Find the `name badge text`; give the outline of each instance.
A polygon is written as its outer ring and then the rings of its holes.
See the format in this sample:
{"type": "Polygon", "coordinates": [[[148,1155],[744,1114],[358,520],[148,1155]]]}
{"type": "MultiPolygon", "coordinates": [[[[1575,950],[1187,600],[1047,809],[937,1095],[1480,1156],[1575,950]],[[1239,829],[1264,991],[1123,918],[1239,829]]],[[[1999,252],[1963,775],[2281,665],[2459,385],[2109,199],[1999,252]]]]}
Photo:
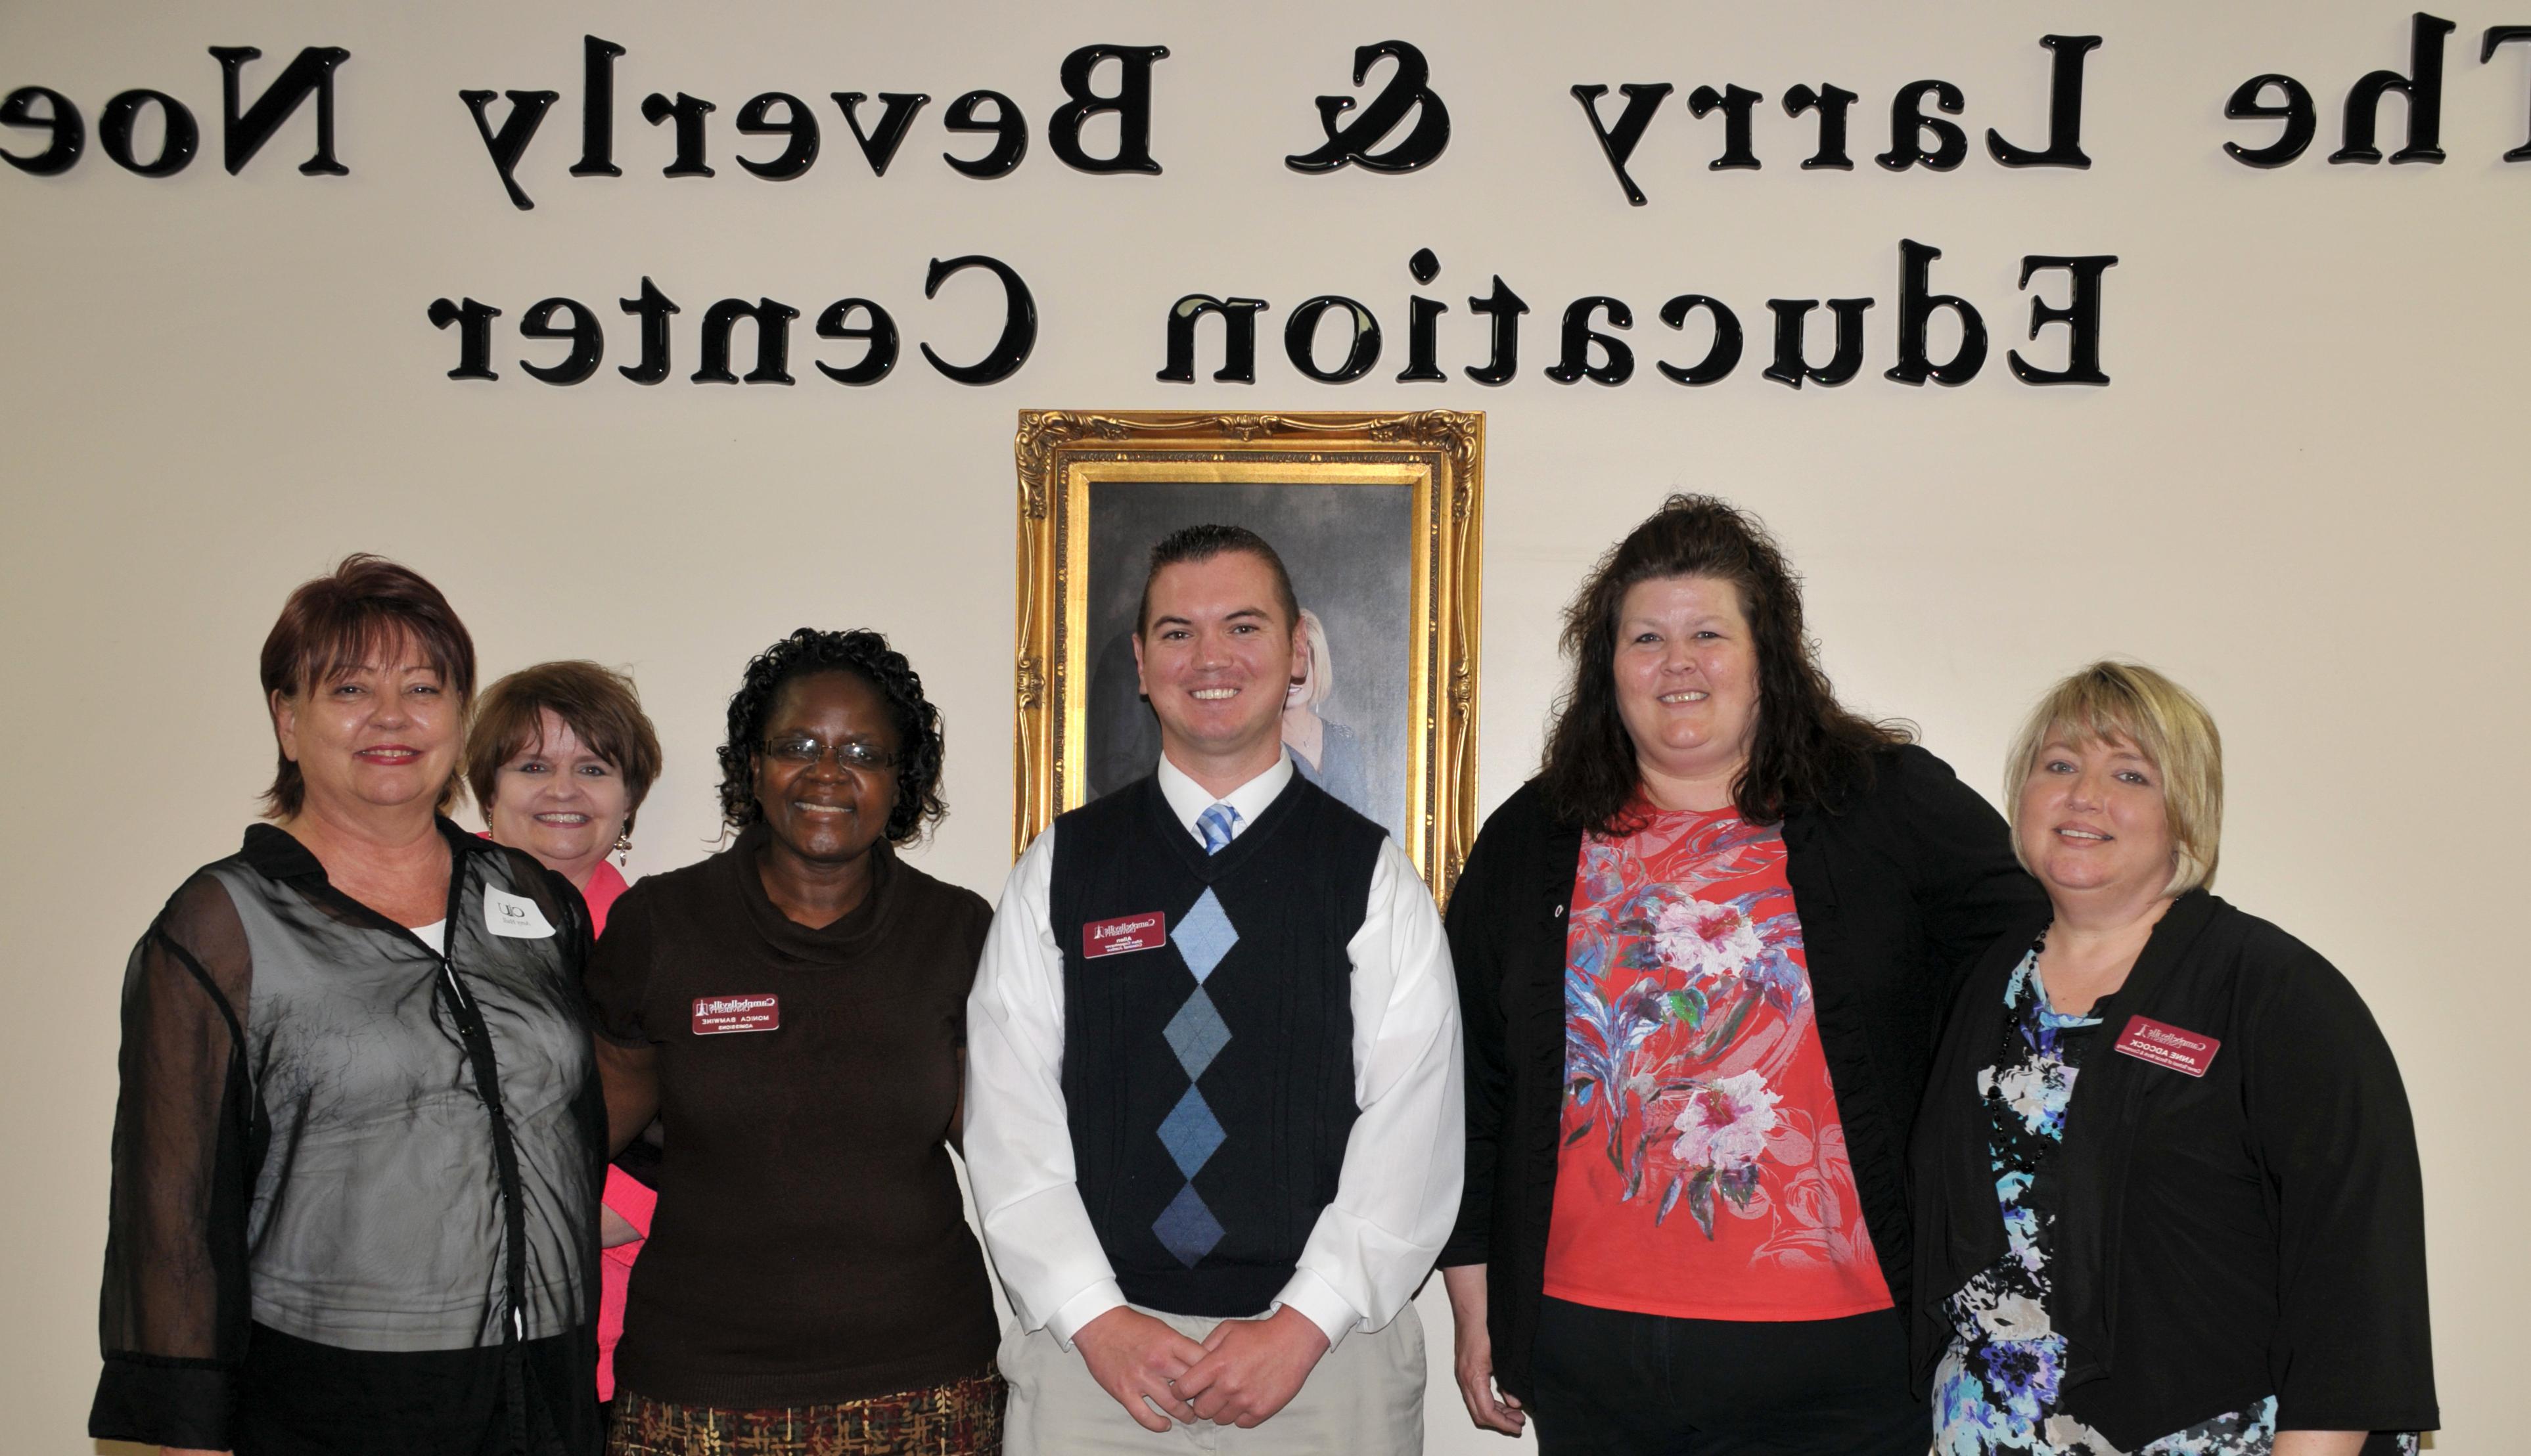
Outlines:
{"type": "Polygon", "coordinates": [[[693,1034],[700,1036],[777,1031],[781,1023],[778,996],[771,994],[740,994],[697,998],[693,1004],[693,1034]]]}
{"type": "Polygon", "coordinates": [[[1092,958],[1159,948],[1166,940],[1165,916],[1154,912],[1087,924],[1083,929],[1083,955],[1092,958]]]}
{"type": "Polygon", "coordinates": [[[2114,1051],[2196,1078],[2204,1077],[2221,1043],[2218,1039],[2138,1015],[2132,1017],[2114,1044],[2114,1051]]]}

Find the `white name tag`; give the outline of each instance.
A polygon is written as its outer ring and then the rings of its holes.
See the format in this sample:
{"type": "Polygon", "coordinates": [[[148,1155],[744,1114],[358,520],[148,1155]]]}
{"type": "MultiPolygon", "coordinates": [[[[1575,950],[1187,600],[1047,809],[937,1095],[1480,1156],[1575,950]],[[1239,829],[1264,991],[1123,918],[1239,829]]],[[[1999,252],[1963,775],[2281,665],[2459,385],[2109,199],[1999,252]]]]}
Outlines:
{"type": "Polygon", "coordinates": [[[509,894],[486,886],[483,905],[487,931],[496,936],[519,938],[544,938],[554,936],[555,930],[533,900],[509,894]]]}

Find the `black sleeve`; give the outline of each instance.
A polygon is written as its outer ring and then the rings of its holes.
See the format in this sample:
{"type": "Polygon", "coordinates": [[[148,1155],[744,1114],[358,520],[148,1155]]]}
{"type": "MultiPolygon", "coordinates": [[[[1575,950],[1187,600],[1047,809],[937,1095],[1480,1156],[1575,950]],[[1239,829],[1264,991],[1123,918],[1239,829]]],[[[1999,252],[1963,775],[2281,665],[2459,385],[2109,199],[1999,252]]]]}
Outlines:
{"type": "Polygon", "coordinates": [[[224,887],[201,875],[181,890],[136,947],[128,963],[121,1011],[120,1088],[113,1132],[109,1227],[100,1304],[101,1373],[88,1422],[92,1438],[227,1450],[249,1322],[246,1218],[256,1149],[242,1021],[253,978],[243,929],[224,887]]]}
{"type": "Polygon", "coordinates": [[[1481,832],[1455,885],[1443,920],[1459,992],[1465,1066],[1465,1171],[1460,1215],[1436,1261],[1442,1267],[1486,1263],[1490,1257],[1494,1185],[1509,1079],[1504,1018],[1499,998],[1502,951],[1498,932],[1507,911],[1501,860],[1506,837],[1495,819],[1481,832]]]}
{"type": "Polygon", "coordinates": [[[2278,1235],[2278,1316],[2270,1358],[2278,1397],[2278,1429],[2432,1430],[2440,1424],[2432,1368],[2421,1173],[2410,1111],[2392,1052],[2355,989],[2319,955],[2294,944],[2292,963],[2253,1005],[2239,1032],[2246,1101],[2278,1235]]]}
{"type": "Polygon", "coordinates": [[[610,910],[607,928],[591,953],[584,981],[599,1034],[621,1046],[641,1049],[656,1039],[648,1028],[646,1015],[652,954],[650,895],[645,893],[646,885],[638,883],[625,891],[610,910]]]}
{"type": "Polygon", "coordinates": [[[1903,864],[1943,987],[1938,1005],[1949,1007],[1976,962],[1999,936],[2029,923],[2047,908],[2045,892],[2017,862],[2005,820],[1984,797],[1960,781],[1945,762],[1921,749],[1907,748],[1884,764],[1891,778],[1898,831],[1908,846],[1903,864]]]}

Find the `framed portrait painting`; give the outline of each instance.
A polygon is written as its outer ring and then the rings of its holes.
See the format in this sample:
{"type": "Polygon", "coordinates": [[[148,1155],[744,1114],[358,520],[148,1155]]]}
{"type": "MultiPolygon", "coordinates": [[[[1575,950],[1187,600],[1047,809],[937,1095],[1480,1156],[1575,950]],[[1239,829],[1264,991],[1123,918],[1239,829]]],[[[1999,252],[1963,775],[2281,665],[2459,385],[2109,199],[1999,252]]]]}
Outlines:
{"type": "Polygon", "coordinates": [[[1474,832],[1479,572],[1484,446],[1482,414],[1456,412],[1257,414],[1097,413],[1023,411],[1016,437],[1019,508],[1014,853],[1060,813],[1153,772],[1160,754],[1158,726],[1141,693],[1132,644],[1151,547],[1179,528],[1210,522],[1251,528],[1275,547],[1292,578],[1306,643],[1285,700],[1283,741],[1304,775],[1389,831],[1438,896],[1447,894],[1474,832]]]}

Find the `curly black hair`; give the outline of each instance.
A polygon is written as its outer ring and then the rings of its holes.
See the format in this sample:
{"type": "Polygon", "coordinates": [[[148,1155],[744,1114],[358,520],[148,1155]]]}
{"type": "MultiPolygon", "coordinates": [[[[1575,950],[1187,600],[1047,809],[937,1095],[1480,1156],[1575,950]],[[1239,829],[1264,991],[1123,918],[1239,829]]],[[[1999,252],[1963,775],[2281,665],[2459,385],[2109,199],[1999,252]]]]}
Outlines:
{"type": "Polygon", "coordinates": [[[948,811],[939,787],[946,748],[939,712],[926,700],[920,676],[880,633],[865,629],[828,633],[802,627],[753,658],[727,708],[727,738],[717,751],[723,776],[719,788],[723,819],[731,830],[742,830],[763,817],[755,795],[755,760],[763,738],[766,720],[780,688],[794,679],[829,671],[853,674],[872,686],[884,698],[897,730],[901,756],[896,769],[896,800],[884,831],[890,844],[908,844],[937,824],[948,811]]]}
{"type": "Polygon", "coordinates": [[[1561,645],[1575,665],[1568,691],[1555,706],[1541,770],[1554,817],[1568,826],[1620,834],[1640,778],[1635,752],[1620,715],[1613,678],[1617,617],[1628,588],[1647,580],[1699,576],[1732,583],[1752,631],[1759,676],[1757,719],[1748,759],[1734,786],[1735,808],[1751,823],[1776,823],[1798,807],[1833,811],[1870,780],[1876,753],[1913,740],[1912,726],[1899,721],[1874,722],[1840,705],[1805,630],[1798,578],[1769,532],[1754,516],[1711,495],[1676,494],[1602,557],[1565,612],[1561,645]]]}

